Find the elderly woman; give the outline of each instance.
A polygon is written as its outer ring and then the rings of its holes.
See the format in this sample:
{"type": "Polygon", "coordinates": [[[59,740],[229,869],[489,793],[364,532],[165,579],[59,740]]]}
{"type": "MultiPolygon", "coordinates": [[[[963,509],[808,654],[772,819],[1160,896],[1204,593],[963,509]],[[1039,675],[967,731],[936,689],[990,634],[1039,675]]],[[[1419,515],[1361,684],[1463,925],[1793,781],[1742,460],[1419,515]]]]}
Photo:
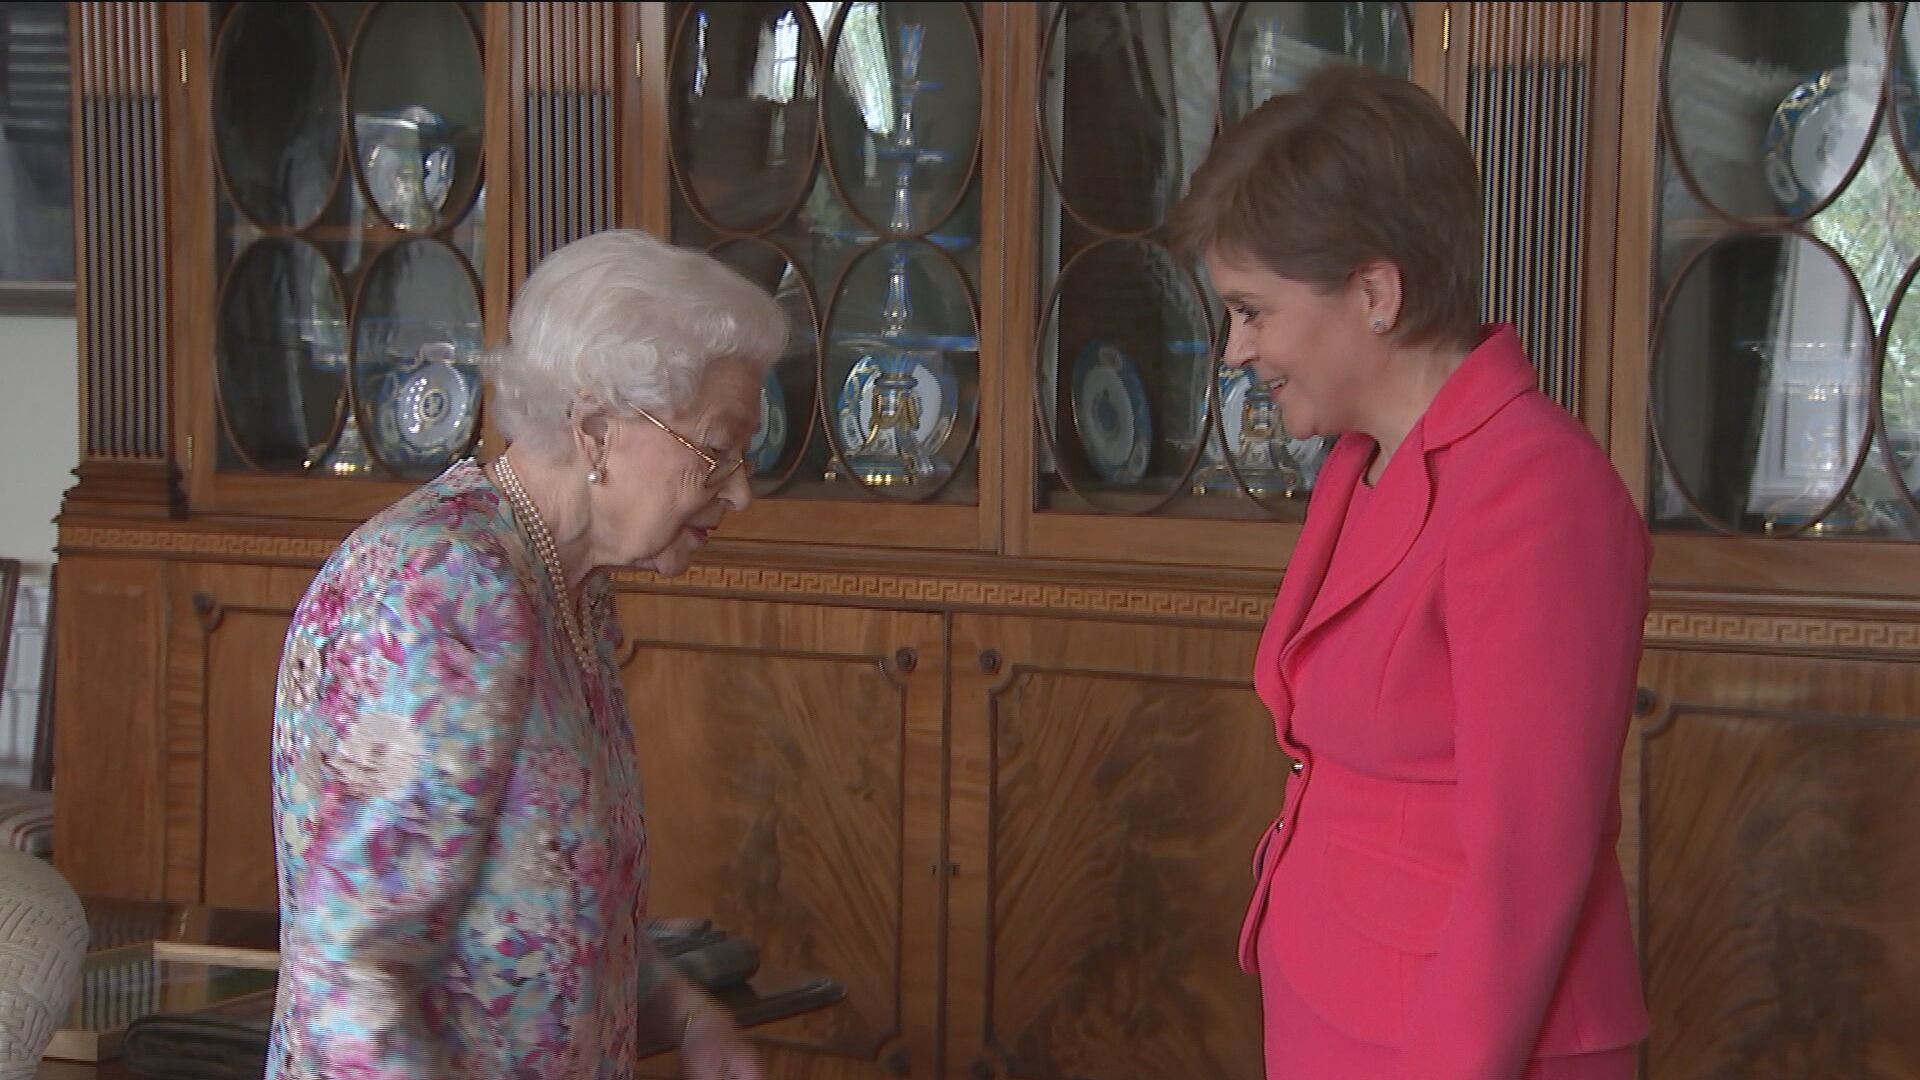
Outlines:
{"type": "Polygon", "coordinates": [[[280,672],[273,738],[275,825],[283,931],[280,991],[272,1027],[270,1080],[373,1078],[623,1078],[633,1075],[640,1031],[677,1040],[691,1078],[758,1078],[762,1071],[725,1011],[672,971],[644,937],[648,853],[631,730],[616,669],[604,566],[680,574],[725,516],[751,500],[743,455],[758,423],[758,386],[785,339],[782,314],[768,295],[712,259],[628,230],[586,237],[550,256],[525,283],[511,314],[508,341],[488,360],[497,419],[512,445],[488,466],[463,461],[359,528],[326,563],[294,614],[280,672]]]}
{"type": "Polygon", "coordinates": [[[1293,765],[1286,792],[1262,792],[1279,813],[1255,854],[1257,889],[1241,935],[1240,962],[1261,979],[1270,1078],[1318,1080],[1630,1080],[1647,1025],[1615,841],[1620,826],[1616,786],[1648,596],[1647,529],[1608,459],[1577,420],[1536,390],[1534,370],[1511,327],[1478,324],[1482,205],[1472,152],[1438,104],[1413,84],[1353,68],[1331,70],[1264,104],[1219,138],[1172,221],[1176,243],[1201,256],[1231,318],[1225,362],[1249,367],[1269,388],[1292,437],[1336,435],[1258,652],[1253,679],[1293,765]]]}

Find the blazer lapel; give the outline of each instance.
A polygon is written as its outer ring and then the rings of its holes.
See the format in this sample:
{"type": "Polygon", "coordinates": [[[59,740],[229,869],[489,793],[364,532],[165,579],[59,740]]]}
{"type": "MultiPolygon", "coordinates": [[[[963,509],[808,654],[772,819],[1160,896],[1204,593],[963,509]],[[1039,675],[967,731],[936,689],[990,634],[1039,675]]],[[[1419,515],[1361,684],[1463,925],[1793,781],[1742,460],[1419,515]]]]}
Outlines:
{"type": "Polygon", "coordinates": [[[1290,692],[1279,675],[1282,650],[1299,629],[1323,583],[1358,476],[1365,463],[1372,442],[1363,436],[1347,435],[1339,440],[1321,469],[1306,522],[1287,565],[1271,617],[1267,621],[1256,654],[1255,687],[1278,719],[1284,719],[1290,711],[1290,692]]]}
{"type": "MultiPolygon", "coordinates": [[[[1343,573],[1328,579],[1315,592],[1326,591],[1324,602],[1314,604],[1309,594],[1309,607],[1297,630],[1284,643],[1280,657],[1283,670],[1303,641],[1322,626],[1370,592],[1404,559],[1427,520],[1433,492],[1421,430],[1418,424],[1400,450],[1408,459],[1388,468],[1357,531],[1337,536],[1351,562],[1343,564],[1343,573]]],[[[1333,479],[1343,485],[1337,500],[1339,520],[1344,518],[1368,455],[1355,454],[1355,467],[1333,479]]],[[[1324,577],[1331,555],[1330,550],[1322,559],[1318,571],[1324,577]]]]}
{"type": "Polygon", "coordinates": [[[1394,462],[1386,471],[1358,532],[1343,536],[1341,526],[1367,457],[1368,438],[1349,436],[1342,439],[1340,448],[1354,447],[1338,471],[1330,457],[1314,499],[1332,496],[1324,514],[1333,520],[1322,536],[1325,545],[1307,552],[1307,537],[1302,536],[1301,553],[1308,556],[1313,586],[1293,593],[1300,610],[1292,613],[1278,656],[1282,683],[1286,666],[1308,636],[1370,592],[1402,562],[1428,520],[1433,497],[1431,455],[1480,427],[1514,397],[1532,389],[1535,376],[1512,326],[1485,327],[1483,339],[1449,378],[1423,416],[1414,425],[1394,462]],[[1335,539],[1350,550],[1351,562],[1343,562],[1342,574],[1324,583],[1335,539]],[[1322,588],[1328,592],[1325,604],[1312,602],[1322,588]]]}

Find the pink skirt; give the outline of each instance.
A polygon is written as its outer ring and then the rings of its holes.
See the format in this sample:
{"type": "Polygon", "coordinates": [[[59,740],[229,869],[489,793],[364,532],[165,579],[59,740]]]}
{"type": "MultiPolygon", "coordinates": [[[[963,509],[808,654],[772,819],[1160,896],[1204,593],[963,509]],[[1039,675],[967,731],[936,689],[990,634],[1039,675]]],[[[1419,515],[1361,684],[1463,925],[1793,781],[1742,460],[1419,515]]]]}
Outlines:
{"type": "MultiPolygon", "coordinates": [[[[1268,1080],[1396,1080],[1413,1077],[1399,1049],[1356,1039],[1326,1023],[1315,1010],[1300,999],[1279,969],[1278,960],[1267,956],[1263,940],[1260,960],[1265,1036],[1265,1075],[1268,1080]]],[[[1518,1078],[1486,1078],[1486,1080],[1635,1080],[1638,1048],[1632,1046],[1610,1050],[1532,1060],[1518,1078]]]]}

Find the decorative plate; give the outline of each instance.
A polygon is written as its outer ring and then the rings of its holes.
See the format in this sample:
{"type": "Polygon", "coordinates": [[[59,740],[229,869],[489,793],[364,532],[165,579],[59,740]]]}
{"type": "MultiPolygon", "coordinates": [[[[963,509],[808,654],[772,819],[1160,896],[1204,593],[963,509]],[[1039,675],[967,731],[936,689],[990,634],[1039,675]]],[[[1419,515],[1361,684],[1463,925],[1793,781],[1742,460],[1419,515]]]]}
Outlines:
{"type": "Polygon", "coordinates": [[[770,471],[776,464],[784,451],[788,434],[788,421],[784,390],[774,372],[769,370],[760,392],[760,422],[746,453],[748,464],[757,473],[770,471]]]}
{"type": "Polygon", "coordinates": [[[1137,484],[1145,475],[1152,446],[1153,434],[1147,393],[1135,363],[1113,342],[1098,338],[1084,345],[1074,364],[1072,413],[1079,438],[1095,470],[1104,481],[1119,485],[1137,484]]]}
{"type": "Polygon", "coordinates": [[[414,363],[391,374],[379,412],[378,435],[380,456],[396,468],[436,466],[465,448],[470,439],[476,415],[474,377],[454,358],[458,355],[451,342],[428,342],[418,350],[414,363]]]}
{"type": "Polygon", "coordinates": [[[1769,190],[1784,215],[1798,217],[1835,192],[1841,179],[1864,150],[1877,103],[1873,98],[1850,92],[1846,69],[1835,68],[1799,82],[1780,102],[1768,127],[1764,145],[1764,167],[1769,190]]]}
{"type": "MultiPolygon", "coordinates": [[[[919,405],[919,422],[915,435],[920,446],[929,452],[936,451],[946,443],[956,419],[959,404],[957,382],[943,355],[936,351],[915,349],[907,360],[912,366],[914,393],[919,405]]],[[[872,416],[873,382],[882,372],[882,361],[874,353],[885,346],[876,345],[851,367],[845,379],[836,403],[836,424],[843,449],[850,454],[866,443],[872,416]]]]}

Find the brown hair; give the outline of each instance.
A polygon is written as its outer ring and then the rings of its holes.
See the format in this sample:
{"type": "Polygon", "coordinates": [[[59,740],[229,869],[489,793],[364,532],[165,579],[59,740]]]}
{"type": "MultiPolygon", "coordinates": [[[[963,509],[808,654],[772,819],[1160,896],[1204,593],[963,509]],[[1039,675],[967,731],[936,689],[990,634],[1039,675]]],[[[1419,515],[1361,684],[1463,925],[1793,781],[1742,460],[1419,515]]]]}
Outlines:
{"type": "Polygon", "coordinates": [[[1229,261],[1247,261],[1287,278],[1330,290],[1372,259],[1391,261],[1402,272],[1403,300],[1395,334],[1412,343],[1471,345],[1478,337],[1483,227],[1480,185],[1471,149],[1434,98],[1412,83],[1359,66],[1323,68],[1298,90],[1271,98],[1221,135],[1193,177],[1189,193],[1168,217],[1171,242],[1183,255],[1198,256],[1213,251],[1229,261]]]}

